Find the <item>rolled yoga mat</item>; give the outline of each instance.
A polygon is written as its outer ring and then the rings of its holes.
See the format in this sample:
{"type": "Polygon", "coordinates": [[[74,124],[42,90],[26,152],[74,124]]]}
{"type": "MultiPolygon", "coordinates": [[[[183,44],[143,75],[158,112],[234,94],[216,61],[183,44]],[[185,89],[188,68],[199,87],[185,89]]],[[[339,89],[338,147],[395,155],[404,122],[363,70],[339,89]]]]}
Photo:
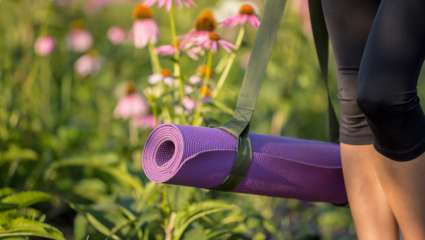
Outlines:
{"type": "MultiPolygon", "coordinates": [[[[339,148],[337,144],[312,140],[303,140],[294,138],[250,133],[249,137],[252,144],[253,158],[247,176],[232,192],[246,193],[278,197],[293,198],[309,201],[327,202],[337,204],[343,204],[347,202],[339,154],[339,148]]],[[[236,156],[237,140],[230,134],[220,129],[204,127],[172,124],[167,124],[158,125],[149,135],[145,144],[142,157],[144,171],[149,179],[156,182],[204,188],[212,188],[222,183],[229,173],[236,156]]]]}

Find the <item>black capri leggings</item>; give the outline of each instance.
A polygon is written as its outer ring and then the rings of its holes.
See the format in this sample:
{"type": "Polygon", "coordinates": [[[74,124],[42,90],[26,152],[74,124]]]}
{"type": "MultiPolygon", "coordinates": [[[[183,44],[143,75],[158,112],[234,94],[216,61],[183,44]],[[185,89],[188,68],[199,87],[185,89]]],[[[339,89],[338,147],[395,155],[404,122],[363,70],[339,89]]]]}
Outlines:
{"type": "Polygon", "coordinates": [[[420,105],[417,93],[417,82],[425,53],[425,0],[322,0],[325,18],[338,68],[338,97],[341,109],[340,142],[357,145],[364,144],[373,144],[376,150],[383,155],[393,160],[404,161],[415,159],[425,151],[425,117],[420,105]]]}

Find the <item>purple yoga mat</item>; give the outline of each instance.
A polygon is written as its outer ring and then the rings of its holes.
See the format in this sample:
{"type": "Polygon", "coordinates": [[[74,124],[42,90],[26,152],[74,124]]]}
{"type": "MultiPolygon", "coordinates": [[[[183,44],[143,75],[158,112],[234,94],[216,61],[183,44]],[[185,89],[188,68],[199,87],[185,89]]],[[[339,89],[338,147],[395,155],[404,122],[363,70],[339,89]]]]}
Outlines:
{"type": "MultiPolygon", "coordinates": [[[[303,140],[294,138],[250,133],[253,152],[253,159],[247,176],[232,192],[237,192],[288,198],[295,198],[308,201],[328,202],[338,204],[346,203],[347,201],[339,155],[339,148],[337,144],[312,140],[303,140]]],[[[204,188],[211,188],[220,184],[228,174],[235,159],[237,142],[233,136],[222,130],[215,128],[169,124],[160,124],[150,133],[145,144],[142,157],[144,171],[149,179],[156,182],[204,188]]]]}

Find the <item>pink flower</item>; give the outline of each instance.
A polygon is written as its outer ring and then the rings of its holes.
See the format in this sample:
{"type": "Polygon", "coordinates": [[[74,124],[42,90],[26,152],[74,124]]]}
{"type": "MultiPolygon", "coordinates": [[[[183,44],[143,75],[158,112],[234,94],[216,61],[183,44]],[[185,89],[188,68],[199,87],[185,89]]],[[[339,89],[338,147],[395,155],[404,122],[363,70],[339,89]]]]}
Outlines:
{"type": "Polygon", "coordinates": [[[189,82],[194,85],[199,85],[197,84],[201,83],[202,80],[200,76],[196,75],[194,75],[189,78],[189,82]]]}
{"type": "Polygon", "coordinates": [[[133,38],[134,44],[136,48],[143,48],[149,43],[155,44],[157,41],[159,33],[159,29],[154,20],[138,20],[133,23],[133,38]]]}
{"type": "Polygon", "coordinates": [[[198,45],[206,39],[208,39],[209,34],[211,31],[196,30],[192,30],[184,36],[183,37],[181,41],[181,47],[184,49],[189,49],[198,45]]]}
{"type": "Polygon", "coordinates": [[[155,119],[153,115],[148,115],[146,116],[137,116],[132,119],[134,125],[139,128],[153,128],[157,126],[159,124],[155,123],[155,119]]]}
{"type": "Polygon", "coordinates": [[[102,63],[101,60],[96,53],[89,53],[82,56],[75,62],[74,66],[75,70],[80,76],[85,77],[92,74],[97,73],[101,68],[102,63]]]}
{"type": "Polygon", "coordinates": [[[198,46],[191,44],[193,45],[185,44],[187,45],[182,44],[182,41],[179,41],[179,49],[178,49],[172,45],[163,45],[155,49],[157,50],[158,55],[163,56],[171,56],[175,55],[177,51],[181,51],[187,55],[191,58],[195,60],[199,59],[199,55],[203,55],[204,51],[203,47],[198,46]]]}
{"type": "Polygon", "coordinates": [[[202,56],[203,55],[205,51],[204,50],[201,46],[194,46],[190,47],[183,49],[184,53],[185,53],[191,58],[195,60],[198,60],[200,56],[202,56]]]}
{"type": "MultiPolygon", "coordinates": [[[[172,6],[173,0],[145,0],[145,2],[144,3],[150,7],[156,4],[159,6],[157,7],[165,7],[167,11],[171,11],[170,10],[172,6]]],[[[181,6],[190,7],[194,5],[194,1],[192,0],[175,0],[177,6],[181,6]]]]}
{"type": "Polygon", "coordinates": [[[161,82],[163,78],[161,74],[153,74],[149,76],[148,81],[149,84],[154,85],[160,82],[160,80],[161,82]]]}
{"type": "Polygon", "coordinates": [[[201,42],[200,43],[201,46],[213,52],[217,52],[220,48],[223,48],[225,51],[230,52],[236,47],[231,43],[225,40],[221,39],[220,35],[218,33],[214,32],[210,32],[209,35],[208,39],[205,39],[201,42]]]}
{"type": "Polygon", "coordinates": [[[250,5],[249,4],[245,4],[241,6],[241,7],[238,14],[234,16],[229,17],[222,21],[221,24],[226,27],[231,27],[239,25],[250,24],[253,28],[258,28],[260,24],[260,21],[258,17],[255,12],[254,8],[250,5]]]}
{"type": "Polygon", "coordinates": [[[50,55],[53,51],[55,47],[55,42],[54,38],[48,35],[46,35],[39,37],[36,41],[34,47],[36,53],[40,56],[46,56],[50,55]]]}
{"type": "Polygon", "coordinates": [[[92,46],[93,42],[92,36],[90,32],[86,31],[85,29],[79,28],[78,27],[71,30],[67,37],[67,42],[68,46],[72,51],[79,52],[84,52],[86,51],[92,46]]]}
{"type": "Polygon", "coordinates": [[[107,36],[110,42],[115,45],[118,45],[124,42],[125,41],[126,35],[125,31],[120,27],[116,26],[113,26],[108,29],[107,36]]]}
{"type": "Polygon", "coordinates": [[[215,30],[216,26],[216,22],[214,14],[211,10],[207,9],[202,12],[197,18],[195,24],[195,29],[191,30],[191,31],[181,38],[180,44],[180,48],[187,53],[190,57],[194,59],[198,59],[200,55],[203,55],[205,51],[203,44],[208,40],[211,33],[215,30]]]}
{"type": "Polygon", "coordinates": [[[143,48],[149,43],[153,44],[157,42],[159,35],[159,28],[155,21],[153,20],[153,16],[152,12],[149,7],[144,4],[138,4],[135,8],[133,12],[133,17],[134,15],[135,20],[132,27],[132,32],[134,44],[136,48],[143,48]]]}
{"type": "Polygon", "coordinates": [[[207,9],[203,10],[197,18],[195,22],[195,28],[188,33],[183,37],[182,36],[181,42],[182,48],[186,49],[198,44],[207,38],[208,38],[209,33],[215,31],[217,23],[214,14],[211,10],[207,9]]]}
{"type": "Polygon", "coordinates": [[[148,105],[144,97],[138,93],[134,92],[126,95],[121,98],[118,103],[114,110],[114,115],[116,118],[127,119],[131,119],[142,116],[146,115],[148,111],[148,105]]]}
{"type": "Polygon", "coordinates": [[[184,89],[186,94],[190,94],[194,91],[192,86],[188,85],[185,85],[184,89]]]}
{"type": "Polygon", "coordinates": [[[172,45],[163,45],[156,48],[156,52],[161,56],[171,56],[175,55],[178,50],[177,48],[172,45]]]}
{"type": "Polygon", "coordinates": [[[191,98],[187,96],[185,96],[182,101],[183,106],[187,111],[191,112],[196,106],[196,102],[191,98]]]}
{"type": "Polygon", "coordinates": [[[154,85],[162,81],[167,85],[170,86],[174,85],[173,84],[175,79],[174,79],[170,70],[168,69],[163,69],[160,74],[152,74],[148,79],[148,83],[154,85]]]}
{"type": "Polygon", "coordinates": [[[181,38],[180,45],[180,50],[184,52],[186,54],[191,58],[195,60],[198,60],[200,56],[204,55],[205,51],[201,44],[208,39],[208,38],[210,31],[205,31],[193,30],[191,31],[181,38]]]}

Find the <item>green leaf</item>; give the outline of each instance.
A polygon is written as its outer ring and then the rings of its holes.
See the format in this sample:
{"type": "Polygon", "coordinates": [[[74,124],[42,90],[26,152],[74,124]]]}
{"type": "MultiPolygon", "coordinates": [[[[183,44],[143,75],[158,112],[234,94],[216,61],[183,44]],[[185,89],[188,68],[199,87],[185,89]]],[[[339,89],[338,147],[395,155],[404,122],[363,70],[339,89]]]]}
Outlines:
{"type": "Polygon", "coordinates": [[[206,232],[204,228],[200,227],[196,227],[188,231],[187,232],[185,235],[183,239],[186,240],[196,239],[199,240],[208,240],[208,237],[206,232]]]}
{"type": "Polygon", "coordinates": [[[33,220],[22,218],[17,218],[10,221],[10,222],[7,226],[0,230],[0,238],[19,237],[39,237],[48,239],[61,240],[65,239],[63,235],[59,230],[54,227],[50,225],[33,220]]]}
{"type": "MultiPolygon", "coordinates": [[[[216,229],[212,231],[210,231],[207,235],[207,239],[215,240],[216,239],[220,239],[221,236],[227,236],[231,235],[231,231],[228,229],[220,229],[216,230],[216,229]]],[[[227,239],[229,238],[225,238],[223,239],[227,239]]]]}
{"type": "Polygon", "coordinates": [[[129,173],[123,169],[116,166],[110,164],[115,163],[119,160],[115,154],[99,154],[88,157],[81,157],[62,160],[55,163],[50,166],[45,175],[46,178],[51,178],[56,170],[60,168],[69,167],[77,167],[92,168],[101,171],[110,175],[116,179],[120,184],[127,185],[135,189],[138,194],[143,190],[143,187],[140,180],[129,173]]]}
{"type": "Polygon", "coordinates": [[[1,188],[0,191],[0,199],[15,192],[12,188],[1,188]]]}
{"type": "Polygon", "coordinates": [[[109,174],[115,178],[116,180],[122,184],[130,186],[137,192],[135,193],[141,193],[143,189],[143,186],[140,180],[132,175],[126,171],[113,167],[104,167],[98,169],[109,174]]]}
{"type": "Polygon", "coordinates": [[[46,202],[51,201],[52,197],[48,194],[43,192],[35,191],[28,191],[24,192],[21,192],[14,194],[8,196],[1,199],[0,202],[0,211],[5,210],[7,210],[17,208],[24,208],[40,202],[46,202]]]}
{"type": "Polygon", "coordinates": [[[107,186],[105,182],[95,178],[87,178],[80,181],[74,185],[72,189],[73,193],[85,199],[96,201],[100,200],[104,197],[109,197],[107,192],[107,186]]]}
{"type": "Polygon", "coordinates": [[[121,238],[110,231],[109,228],[102,224],[96,217],[89,213],[86,213],[84,214],[88,222],[98,231],[106,236],[107,236],[115,240],[120,240],[121,238]]]}
{"type": "Polygon", "coordinates": [[[197,220],[208,215],[219,212],[236,210],[238,209],[236,206],[226,203],[215,201],[209,201],[200,203],[190,205],[186,211],[182,211],[177,213],[175,221],[174,232],[175,239],[177,240],[181,239],[189,225],[193,223],[197,220]]]}
{"type": "Polygon", "coordinates": [[[22,209],[14,209],[3,211],[0,212],[0,225],[2,225],[6,224],[12,219],[19,217],[23,217],[28,219],[39,220],[43,218],[44,217],[43,213],[36,209],[30,208],[24,208],[22,209]]]}
{"type": "Polygon", "coordinates": [[[30,149],[21,148],[15,145],[11,145],[5,152],[1,153],[0,154],[0,165],[1,165],[7,162],[11,162],[17,160],[23,160],[32,161],[37,160],[37,153],[34,151],[30,149]]]}
{"type": "Polygon", "coordinates": [[[77,214],[77,215],[74,219],[74,238],[77,240],[83,240],[87,235],[87,221],[83,214],[77,214]]]}
{"type": "Polygon", "coordinates": [[[158,222],[162,220],[161,217],[160,210],[158,209],[151,209],[149,210],[144,212],[139,215],[135,222],[135,225],[139,227],[143,225],[143,224],[150,223],[157,221],[159,221],[158,222]]]}

